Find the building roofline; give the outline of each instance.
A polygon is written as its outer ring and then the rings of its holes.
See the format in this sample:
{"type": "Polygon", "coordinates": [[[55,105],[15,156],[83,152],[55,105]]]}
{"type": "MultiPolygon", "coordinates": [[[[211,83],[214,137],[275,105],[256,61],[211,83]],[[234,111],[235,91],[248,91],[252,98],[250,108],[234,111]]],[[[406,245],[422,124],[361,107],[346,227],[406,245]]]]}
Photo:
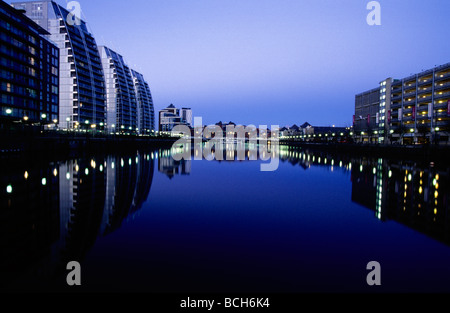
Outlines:
{"type": "Polygon", "coordinates": [[[7,11],[9,10],[10,12],[14,14],[14,13],[23,18],[26,23],[27,21],[27,24],[31,24],[33,26],[27,25],[26,27],[33,31],[34,30],[30,28],[35,28],[34,31],[41,35],[50,35],[50,32],[49,32],[40,26],[35,22],[27,16],[26,16],[24,11],[15,8],[11,5],[3,1],[0,1],[0,6],[1,6],[7,11]]]}

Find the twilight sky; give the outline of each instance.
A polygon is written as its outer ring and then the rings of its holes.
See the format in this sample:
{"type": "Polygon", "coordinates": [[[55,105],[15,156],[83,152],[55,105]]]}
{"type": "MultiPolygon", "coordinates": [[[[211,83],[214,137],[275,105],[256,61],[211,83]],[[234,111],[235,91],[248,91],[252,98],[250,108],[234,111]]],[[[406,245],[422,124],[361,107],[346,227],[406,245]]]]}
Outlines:
{"type": "MultiPolygon", "coordinates": [[[[99,45],[106,45],[123,55],[130,66],[143,73],[151,88],[157,111],[172,103],[178,107],[192,107],[195,116],[202,116],[205,124],[215,123],[220,120],[246,124],[278,124],[282,126],[309,122],[315,125],[351,126],[355,94],[376,87],[380,81],[388,77],[401,78],[450,61],[450,0],[381,0],[381,26],[369,26],[366,22],[368,0],[184,0],[79,0],[86,20],[99,45]]],[[[66,0],[56,1],[65,6],[66,0]]]]}

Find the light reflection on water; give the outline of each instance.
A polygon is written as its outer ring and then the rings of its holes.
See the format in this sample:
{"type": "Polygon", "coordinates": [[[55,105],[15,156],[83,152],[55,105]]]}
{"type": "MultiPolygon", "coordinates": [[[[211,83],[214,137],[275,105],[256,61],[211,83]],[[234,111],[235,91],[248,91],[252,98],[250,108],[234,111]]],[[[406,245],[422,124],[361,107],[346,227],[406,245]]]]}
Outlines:
{"type": "MultiPolygon", "coordinates": [[[[150,243],[161,244],[166,240],[169,247],[177,244],[167,239],[154,240],[190,226],[176,224],[154,225],[159,209],[173,201],[175,210],[184,210],[179,199],[163,197],[158,185],[177,186],[177,179],[183,177],[190,184],[185,192],[193,196],[184,205],[186,210],[206,205],[215,211],[214,200],[218,196],[211,193],[198,195],[194,186],[223,172],[223,164],[233,165],[233,170],[261,183],[262,188],[276,190],[271,194],[279,199],[279,207],[273,208],[283,214],[288,206],[309,203],[314,198],[320,197],[308,183],[301,184],[300,189],[279,189],[280,185],[297,177],[300,181],[306,172],[318,177],[337,177],[350,184],[350,195],[338,195],[339,201],[332,197],[317,202],[317,206],[306,218],[324,220],[323,212],[330,211],[329,215],[341,224],[336,211],[353,209],[370,210],[373,219],[385,224],[393,222],[433,239],[422,244],[430,246],[433,241],[445,244],[435,250],[437,254],[445,252],[444,262],[449,252],[450,237],[449,204],[449,168],[435,164],[347,156],[280,146],[280,169],[268,180],[248,161],[175,161],[171,156],[178,151],[163,150],[128,153],[117,155],[85,157],[58,162],[23,163],[17,162],[2,163],[2,206],[0,218],[2,257],[0,265],[4,279],[1,285],[4,290],[10,288],[19,290],[31,280],[39,286],[44,282],[50,290],[65,272],[65,263],[75,260],[83,262],[89,254],[96,256],[105,248],[95,248],[97,242],[122,229],[121,238],[111,237],[118,250],[131,244],[127,221],[136,218],[146,228],[134,244],[145,246],[150,243]],[[164,177],[170,178],[171,184],[165,185],[164,177]],[[153,171],[157,167],[156,180],[153,171]],[[200,176],[193,175],[197,171],[200,176]]],[[[301,210],[292,216],[292,221],[279,220],[272,241],[309,237],[307,253],[281,248],[285,243],[271,246],[278,258],[291,258],[292,262],[270,264],[277,267],[295,268],[295,260],[302,260],[307,264],[314,263],[318,258],[314,244],[328,248],[333,252],[335,248],[324,244],[328,229],[317,229],[290,224],[302,214],[301,210]],[[312,236],[318,231],[325,233],[322,238],[312,236]]],[[[224,217],[226,223],[240,225],[241,221],[233,221],[230,216],[245,218],[252,213],[255,220],[263,220],[270,225],[274,212],[249,211],[247,201],[245,217],[238,207],[230,208],[224,217]]],[[[295,287],[296,274],[291,279],[275,273],[266,273],[272,280],[281,279],[286,283],[283,287],[277,286],[273,290],[321,290],[321,281],[312,286],[306,275],[301,277],[310,283],[295,287]]],[[[222,234],[215,235],[223,241],[223,245],[229,247],[247,236],[267,236],[261,229],[239,229],[236,235],[223,240],[222,234]]],[[[253,201],[254,207],[264,207],[271,198],[266,195],[259,195],[256,189],[248,188],[245,195],[253,201]]],[[[241,196],[240,186],[230,187],[232,178],[220,179],[228,199],[241,196]]],[[[262,252],[257,247],[245,251],[249,260],[257,260],[262,252]]],[[[205,225],[215,225],[217,217],[211,217],[207,214],[197,213],[205,225]]],[[[136,250],[134,258],[148,260],[150,251],[136,250]]],[[[197,255],[195,265],[186,260],[186,266],[208,268],[211,264],[201,264],[197,255]]],[[[333,194],[331,179],[329,185],[320,186],[323,195],[333,194]]],[[[243,251],[230,248],[230,260],[234,261],[243,251]]],[[[158,262],[167,262],[170,255],[162,256],[161,249],[154,251],[158,256],[158,262]]],[[[351,237],[351,249],[361,249],[364,245],[351,237]]],[[[209,226],[198,226],[197,231],[208,237],[209,226]]],[[[370,220],[360,218],[361,227],[372,225],[370,220]]],[[[325,290],[336,290],[324,280],[325,290]]],[[[212,257],[208,251],[204,251],[206,259],[212,257]]],[[[201,241],[198,247],[210,247],[201,241]]],[[[221,260],[218,256],[212,259],[220,264],[221,260]]],[[[139,290],[149,287],[137,284],[139,290]]],[[[127,285],[127,280],[116,284],[127,285]]],[[[129,277],[128,286],[134,281],[129,277]]],[[[447,271],[442,277],[450,276],[447,271]]],[[[255,284],[262,283],[255,278],[255,284]]],[[[234,271],[239,272],[239,264],[234,271]]],[[[319,224],[317,228],[326,227],[319,224]]]]}

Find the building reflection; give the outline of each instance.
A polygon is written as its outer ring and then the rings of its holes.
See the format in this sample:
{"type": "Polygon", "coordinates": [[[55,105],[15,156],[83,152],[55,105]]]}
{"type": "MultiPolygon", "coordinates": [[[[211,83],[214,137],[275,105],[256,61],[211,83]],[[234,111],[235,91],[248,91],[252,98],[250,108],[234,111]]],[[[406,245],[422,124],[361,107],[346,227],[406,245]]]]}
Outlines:
{"type": "Polygon", "coordinates": [[[403,162],[392,162],[379,158],[376,163],[361,162],[352,171],[352,181],[353,185],[352,200],[375,212],[377,218],[384,221],[393,220],[445,243],[450,245],[450,221],[448,217],[450,212],[449,199],[449,169],[437,167],[432,164],[428,166],[403,162]]]}
{"type": "Polygon", "coordinates": [[[158,168],[159,172],[165,174],[171,179],[178,175],[190,175],[192,167],[192,160],[187,160],[183,159],[177,162],[173,157],[173,153],[177,153],[175,151],[167,150],[160,150],[158,153],[159,157],[158,158],[158,168]]]}
{"type": "Polygon", "coordinates": [[[1,249],[0,272],[3,278],[0,287],[14,282],[19,285],[21,277],[51,278],[64,270],[68,261],[82,261],[99,236],[105,236],[118,229],[127,218],[140,210],[147,199],[152,185],[154,166],[153,153],[138,152],[130,155],[72,159],[68,161],[49,163],[45,161],[39,162],[28,160],[2,162],[0,166],[2,191],[0,217],[0,241],[1,249]]]}
{"type": "Polygon", "coordinates": [[[374,212],[375,217],[384,222],[395,221],[444,243],[450,246],[450,196],[449,173],[450,169],[446,163],[442,165],[431,163],[410,162],[401,160],[396,161],[379,158],[370,158],[362,157],[358,158],[321,151],[304,150],[296,147],[280,146],[280,160],[285,163],[289,163],[307,170],[311,168],[320,166],[332,172],[342,170],[351,173],[352,189],[352,201],[374,212]]]}

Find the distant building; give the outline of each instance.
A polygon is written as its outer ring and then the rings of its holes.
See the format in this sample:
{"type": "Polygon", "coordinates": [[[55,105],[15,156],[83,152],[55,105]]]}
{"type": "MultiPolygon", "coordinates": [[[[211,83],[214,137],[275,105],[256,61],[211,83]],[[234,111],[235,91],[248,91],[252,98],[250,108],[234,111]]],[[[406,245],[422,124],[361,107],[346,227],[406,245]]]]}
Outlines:
{"type": "Polygon", "coordinates": [[[379,87],[357,95],[355,99],[355,113],[354,118],[355,138],[357,142],[414,144],[427,143],[433,143],[450,144],[450,63],[401,79],[388,78],[380,83],[379,87]]]}
{"type": "Polygon", "coordinates": [[[106,93],[102,65],[96,42],[92,34],[88,31],[86,22],[77,18],[74,24],[73,19],[69,16],[70,12],[53,1],[41,1],[17,2],[12,4],[15,8],[24,10],[26,15],[51,34],[47,37],[58,46],[60,55],[59,75],[60,79],[59,98],[59,127],[74,129],[91,129],[106,123],[106,93]]]}
{"type": "Polygon", "coordinates": [[[294,125],[290,127],[283,127],[280,131],[280,138],[286,140],[292,140],[310,142],[348,142],[352,132],[352,128],[348,127],[324,126],[313,126],[307,122],[300,126],[294,125]]]}
{"type": "MultiPolygon", "coordinates": [[[[191,126],[181,115],[182,110],[178,109],[172,104],[159,112],[159,131],[164,132],[171,132],[176,126],[181,125],[191,126]]],[[[191,124],[192,122],[192,109],[185,109],[185,116],[188,117],[188,113],[191,117],[191,124]]]]}
{"type": "Polygon", "coordinates": [[[193,117],[192,109],[188,108],[182,108],[180,111],[180,115],[182,119],[182,122],[189,126],[190,127],[192,127],[193,117]]]}
{"type": "Polygon", "coordinates": [[[1,89],[0,118],[2,123],[19,122],[34,124],[56,124],[59,120],[59,50],[57,46],[45,38],[50,33],[24,15],[22,11],[17,10],[0,0],[0,67],[1,89]]]}

